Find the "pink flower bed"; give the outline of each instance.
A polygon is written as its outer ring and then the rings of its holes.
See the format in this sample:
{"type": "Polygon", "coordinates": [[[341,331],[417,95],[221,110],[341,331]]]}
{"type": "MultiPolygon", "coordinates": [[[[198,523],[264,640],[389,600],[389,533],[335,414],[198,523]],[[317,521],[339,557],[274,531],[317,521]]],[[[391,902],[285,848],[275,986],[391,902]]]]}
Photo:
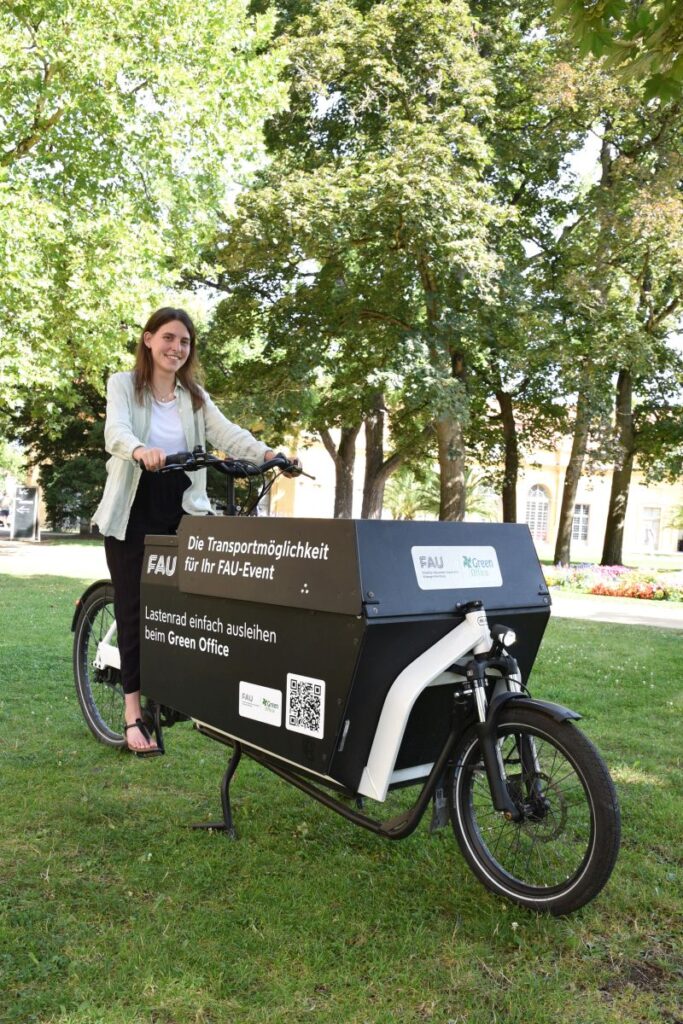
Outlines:
{"type": "Polygon", "coordinates": [[[637,571],[624,566],[602,566],[591,564],[584,564],[566,568],[558,566],[545,568],[546,580],[549,586],[569,589],[604,596],[627,597],[648,600],[683,600],[683,580],[680,574],[663,574],[655,572],[637,571]]]}

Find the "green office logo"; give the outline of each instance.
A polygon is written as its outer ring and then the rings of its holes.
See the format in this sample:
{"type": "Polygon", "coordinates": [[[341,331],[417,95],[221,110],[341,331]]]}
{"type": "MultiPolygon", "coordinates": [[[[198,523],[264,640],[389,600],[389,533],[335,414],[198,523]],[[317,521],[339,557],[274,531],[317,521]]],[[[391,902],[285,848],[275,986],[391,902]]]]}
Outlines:
{"type": "Polygon", "coordinates": [[[282,723],[282,692],[271,687],[267,687],[241,680],[239,687],[238,709],[240,716],[275,727],[280,727],[282,723]]]}
{"type": "Polygon", "coordinates": [[[484,559],[473,557],[474,556],[463,555],[463,564],[464,568],[476,571],[486,570],[494,568],[494,563],[492,559],[484,559]]]}

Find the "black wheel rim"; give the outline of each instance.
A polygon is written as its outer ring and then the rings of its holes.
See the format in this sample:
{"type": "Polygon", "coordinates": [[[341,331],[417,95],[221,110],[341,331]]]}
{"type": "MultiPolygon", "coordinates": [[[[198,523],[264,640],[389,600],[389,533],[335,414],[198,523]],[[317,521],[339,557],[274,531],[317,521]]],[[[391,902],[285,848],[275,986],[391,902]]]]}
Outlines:
{"type": "MultiPolygon", "coordinates": [[[[114,621],[114,609],[113,602],[106,600],[93,607],[83,628],[80,658],[80,667],[83,683],[82,692],[88,707],[88,712],[95,727],[111,739],[124,739],[125,712],[124,695],[119,671],[114,669],[98,670],[94,666],[98,645],[104,638],[114,621]]],[[[115,643],[115,633],[111,642],[115,643]]]]}
{"type": "Polygon", "coordinates": [[[499,737],[499,745],[508,780],[508,790],[516,803],[525,809],[521,822],[508,821],[493,807],[486,773],[476,744],[472,746],[462,779],[470,839],[499,879],[518,890],[549,895],[566,889],[582,872],[589,858],[594,838],[594,816],[592,803],[580,771],[570,756],[549,737],[539,735],[535,731],[517,727],[499,737]],[[538,763],[535,767],[521,764],[520,741],[523,734],[533,739],[538,763]]]}

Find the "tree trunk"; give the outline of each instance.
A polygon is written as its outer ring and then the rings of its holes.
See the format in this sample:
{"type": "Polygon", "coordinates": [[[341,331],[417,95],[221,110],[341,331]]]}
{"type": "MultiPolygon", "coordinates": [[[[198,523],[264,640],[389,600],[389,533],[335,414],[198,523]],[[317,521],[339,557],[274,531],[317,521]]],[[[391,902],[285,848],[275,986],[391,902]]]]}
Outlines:
{"type": "Polygon", "coordinates": [[[571,453],[565,473],[563,492],[554,557],[554,563],[568,566],[570,562],[571,539],[576,496],[587,448],[591,420],[589,399],[585,391],[580,391],[578,395],[571,453]]]}
{"type": "MultiPolygon", "coordinates": [[[[396,451],[388,458],[384,460],[384,395],[378,394],[375,399],[374,408],[365,418],[366,445],[366,456],[364,486],[361,518],[379,519],[382,513],[385,486],[390,477],[402,464],[408,455],[408,451],[396,451]]],[[[433,433],[433,428],[430,423],[420,434],[417,442],[433,433]]]]}
{"type": "Polygon", "coordinates": [[[353,485],[355,461],[356,441],[360,428],[360,424],[355,427],[342,427],[339,448],[336,447],[328,429],[322,429],[321,438],[326,449],[334,461],[336,481],[335,485],[334,518],[352,518],[353,485]]]}
{"type": "MultiPolygon", "coordinates": [[[[454,414],[447,414],[439,417],[433,424],[437,438],[440,473],[440,505],[439,518],[443,521],[460,521],[464,518],[466,494],[465,483],[465,452],[462,423],[454,414]]],[[[423,254],[417,263],[424,292],[427,318],[430,328],[429,348],[432,365],[436,371],[452,377],[464,384],[465,378],[464,358],[461,352],[455,350],[452,339],[446,342],[439,328],[440,312],[438,281],[432,271],[427,255],[423,254]]]]}
{"type": "Polygon", "coordinates": [[[440,473],[440,507],[439,518],[443,521],[462,521],[465,514],[465,466],[463,433],[460,421],[455,416],[445,416],[437,420],[435,424],[437,438],[440,473]]]}
{"type": "Polygon", "coordinates": [[[373,406],[365,418],[365,428],[366,450],[364,484],[361,518],[377,519],[381,517],[385,485],[387,477],[382,474],[382,469],[384,462],[384,402],[382,393],[377,393],[374,397],[373,406]]]}
{"type": "Polygon", "coordinates": [[[616,399],[616,432],[618,444],[618,453],[613,472],[611,492],[601,565],[615,565],[622,564],[623,535],[634,456],[635,438],[632,404],[632,378],[629,370],[621,370],[618,375],[616,399]]]}
{"type": "Polygon", "coordinates": [[[519,466],[518,440],[511,395],[501,390],[496,392],[496,397],[500,407],[503,428],[505,459],[502,489],[503,523],[517,523],[517,489],[519,466]]]}

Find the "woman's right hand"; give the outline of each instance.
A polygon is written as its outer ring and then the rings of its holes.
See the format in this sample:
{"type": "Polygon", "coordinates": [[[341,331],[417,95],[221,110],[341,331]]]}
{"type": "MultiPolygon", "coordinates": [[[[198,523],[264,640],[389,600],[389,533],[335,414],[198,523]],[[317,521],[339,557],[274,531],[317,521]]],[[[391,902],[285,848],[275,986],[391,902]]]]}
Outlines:
{"type": "Polygon", "coordinates": [[[133,451],[132,456],[134,460],[142,464],[147,471],[155,471],[160,469],[165,465],[166,459],[166,454],[163,449],[158,448],[138,447],[133,451]]]}

